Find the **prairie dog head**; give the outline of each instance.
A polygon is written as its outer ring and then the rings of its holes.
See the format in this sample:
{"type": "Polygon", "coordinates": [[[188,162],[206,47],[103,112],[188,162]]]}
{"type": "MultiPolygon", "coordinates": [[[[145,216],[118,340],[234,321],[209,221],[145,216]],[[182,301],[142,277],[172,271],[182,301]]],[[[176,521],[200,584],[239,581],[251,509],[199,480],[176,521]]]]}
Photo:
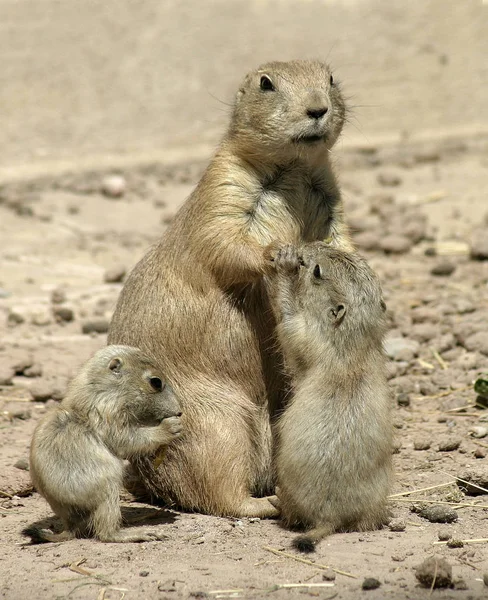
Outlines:
{"type": "Polygon", "coordinates": [[[69,403],[74,410],[86,413],[96,410],[98,416],[110,420],[119,419],[129,424],[147,426],[156,426],[166,418],[181,415],[181,408],[170,385],[165,381],[157,364],[137,348],[113,345],[101,349],[87,362],[78,376],[74,378],[69,390],[74,394],[68,394],[69,403]]]}
{"type": "Polygon", "coordinates": [[[305,60],[297,60],[288,62],[272,62],[264,64],[246,76],[237,94],[234,107],[231,132],[237,140],[239,146],[244,146],[246,150],[257,154],[270,153],[288,160],[297,156],[321,154],[333,147],[343,127],[345,115],[345,105],[339,86],[329,66],[319,61],[305,60]]]}
{"type": "Polygon", "coordinates": [[[363,349],[371,344],[380,346],[386,330],[385,307],[378,278],[365,259],[356,253],[350,253],[331,247],[324,243],[317,242],[308,244],[296,249],[292,246],[286,246],[279,251],[275,259],[278,275],[291,277],[293,281],[293,294],[297,297],[298,308],[313,324],[318,324],[323,333],[324,343],[330,343],[338,350],[343,349],[347,352],[363,349]]]}

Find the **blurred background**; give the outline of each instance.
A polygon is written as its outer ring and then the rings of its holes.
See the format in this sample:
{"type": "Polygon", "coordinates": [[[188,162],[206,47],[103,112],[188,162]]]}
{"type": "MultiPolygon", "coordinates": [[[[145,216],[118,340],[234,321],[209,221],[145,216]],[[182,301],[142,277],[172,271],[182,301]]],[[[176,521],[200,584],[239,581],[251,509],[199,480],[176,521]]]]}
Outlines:
{"type": "Polygon", "coordinates": [[[329,60],[355,110],[352,122],[347,128],[341,144],[370,144],[383,137],[419,136],[465,129],[472,133],[488,128],[488,4],[482,0],[263,0],[146,0],[142,2],[113,0],[0,0],[0,179],[65,168],[98,165],[116,160],[143,161],[175,154],[185,158],[208,155],[208,146],[216,144],[226,123],[230,102],[242,76],[264,61],[314,57],[329,60]]]}

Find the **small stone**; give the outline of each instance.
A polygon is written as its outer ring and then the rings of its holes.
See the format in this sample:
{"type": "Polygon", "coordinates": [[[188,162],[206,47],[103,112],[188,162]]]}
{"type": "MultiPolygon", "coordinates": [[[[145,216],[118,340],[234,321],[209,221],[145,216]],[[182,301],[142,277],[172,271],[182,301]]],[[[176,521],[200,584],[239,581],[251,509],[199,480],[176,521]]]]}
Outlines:
{"type": "Polygon", "coordinates": [[[410,405],[410,398],[409,394],[405,393],[401,393],[397,394],[397,402],[398,406],[405,407],[411,406],[410,405]]]}
{"type": "Polygon", "coordinates": [[[488,469],[483,465],[472,466],[458,474],[459,479],[456,480],[458,487],[464,491],[469,495],[476,495],[487,494],[488,486],[488,469]]]}
{"type": "Polygon", "coordinates": [[[365,590],[372,590],[377,589],[381,586],[381,582],[378,579],[370,577],[368,577],[363,580],[362,585],[362,589],[365,590]]]}
{"type": "Polygon", "coordinates": [[[464,547],[464,542],[461,540],[455,539],[451,539],[447,541],[447,547],[452,548],[460,548],[464,547]]]}
{"type": "Polygon", "coordinates": [[[398,337],[387,337],[384,344],[386,355],[396,361],[410,361],[418,354],[420,347],[419,341],[398,337]]]}
{"type": "Polygon", "coordinates": [[[104,277],[104,283],[118,283],[123,281],[126,275],[127,270],[125,266],[119,265],[106,270],[104,277]]]}
{"type": "Polygon", "coordinates": [[[323,581],[335,581],[336,577],[336,573],[330,569],[328,569],[323,572],[322,577],[323,581]]]}
{"type": "Polygon", "coordinates": [[[149,571],[145,570],[143,570],[139,572],[139,576],[143,577],[147,577],[149,575],[149,571]]]}
{"type": "Polygon", "coordinates": [[[431,274],[435,276],[449,276],[455,271],[456,267],[454,264],[446,260],[447,261],[442,261],[436,264],[430,271],[431,274]]]}
{"type": "Polygon", "coordinates": [[[431,588],[446,588],[450,586],[452,581],[452,568],[446,560],[440,557],[430,557],[415,568],[415,575],[418,580],[424,587],[431,588]]]}
{"type": "Polygon", "coordinates": [[[60,304],[66,301],[66,293],[64,289],[59,287],[53,290],[51,294],[51,302],[54,304],[60,304]]]}
{"type": "Polygon", "coordinates": [[[427,234],[427,225],[425,221],[420,219],[416,219],[410,221],[406,223],[402,230],[403,235],[410,239],[414,244],[417,244],[425,238],[427,234]]]}
{"type": "Polygon", "coordinates": [[[31,319],[31,323],[36,326],[43,327],[48,325],[52,323],[52,320],[50,314],[46,311],[40,311],[32,315],[31,319]]]}
{"type": "Polygon", "coordinates": [[[32,415],[30,410],[18,410],[11,413],[14,419],[24,420],[28,420],[30,419],[32,415]]]}
{"type": "Polygon", "coordinates": [[[406,555],[402,554],[393,554],[391,557],[392,560],[396,562],[402,562],[406,559],[406,555]]]}
{"type": "Polygon", "coordinates": [[[452,585],[452,589],[457,590],[467,590],[469,589],[464,579],[460,577],[458,577],[453,581],[452,585]]]}
{"type": "Polygon", "coordinates": [[[101,189],[104,195],[110,198],[116,199],[121,197],[125,194],[127,185],[124,177],[120,175],[110,175],[103,178],[102,182],[101,189]]]}
{"type": "Polygon", "coordinates": [[[371,231],[364,231],[353,236],[355,244],[362,250],[375,250],[379,249],[380,245],[380,239],[379,235],[371,231]]]}
{"type": "Polygon", "coordinates": [[[478,448],[474,451],[473,456],[477,459],[484,459],[487,455],[487,453],[485,449],[481,448],[478,448]]]}
{"type": "Polygon", "coordinates": [[[466,349],[473,352],[478,351],[483,354],[488,356],[488,336],[485,331],[480,331],[471,335],[464,340],[463,345],[466,349]]]}
{"type": "Polygon", "coordinates": [[[29,471],[29,461],[26,459],[19,459],[14,463],[14,467],[20,470],[29,471]]]}
{"type": "Polygon", "coordinates": [[[380,247],[385,253],[390,254],[402,254],[407,253],[411,249],[412,245],[412,241],[405,236],[398,234],[389,234],[380,240],[380,247]]]}
{"type": "Polygon", "coordinates": [[[15,370],[12,366],[4,364],[0,364],[0,385],[4,386],[12,384],[12,380],[15,375],[15,370]]]}
{"type": "Polygon", "coordinates": [[[441,541],[448,541],[450,538],[451,540],[452,535],[448,529],[440,529],[438,532],[438,540],[441,541]]]}
{"type": "Polygon", "coordinates": [[[457,450],[460,447],[462,440],[458,438],[448,438],[440,442],[438,448],[439,452],[448,452],[457,450]]]}
{"type": "Polygon", "coordinates": [[[448,506],[438,505],[431,506],[427,506],[419,511],[419,515],[429,521],[433,523],[450,523],[454,522],[458,520],[458,516],[457,512],[448,506]]]}
{"type": "Polygon", "coordinates": [[[404,520],[400,519],[392,519],[388,525],[390,531],[397,532],[401,532],[405,531],[406,527],[406,524],[404,520]]]}
{"type": "Polygon", "coordinates": [[[174,580],[168,580],[167,582],[161,583],[158,584],[158,591],[167,592],[175,592],[176,590],[176,581],[174,580]]]}
{"type": "Polygon", "coordinates": [[[65,306],[54,306],[53,310],[53,314],[57,322],[72,322],[74,319],[74,312],[72,308],[65,306]]]}
{"type": "Polygon", "coordinates": [[[429,450],[431,447],[431,440],[427,438],[416,438],[413,443],[414,446],[414,450],[418,451],[422,451],[429,450]]]}
{"type": "Polygon", "coordinates": [[[438,326],[434,325],[430,323],[423,323],[419,324],[416,324],[411,327],[409,334],[411,338],[420,342],[421,343],[427,342],[433,339],[437,335],[438,331],[438,326]]]}
{"type": "Polygon", "coordinates": [[[34,363],[34,364],[24,369],[23,374],[25,377],[32,378],[41,377],[43,373],[43,371],[42,366],[38,363],[34,363]]]}
{"type": "Polygon", "coordinates": [[[474,232],[471,240],[470,247],[470,255],[471,259],[476,260],[488,260],[488,234],[486,228],[480,228],[474,232]]]}
{"type": "Polygon", "coordinates": [[[472,437],[477,438],[484,438],[488,433],[488,429],[487,427],[479,426],[471,426],[470,430],[472,437]]]}
{"type": "Polygon", "coordinates": [[[97,333],[102,334],[107,333],[109,328],[109,319],[99,318],[101,319],[93,319],[85,321],[82,325],[82,333],[85,334],[97,333]]]}
{"type": "Polygon", "coordinates": [[[29,391],[34,401],[45,401],[52,398],[53,391],[53,387],[51,383],[41,380],[30,386],[29,391]]]}
{"type": "Polygon", "coordinates": [[[18,325],[25,323],[25,319],[24,315],[19,312],[18,313],[16,309],[11,309],[8,315],[7,320],[7,325],[10,327],[14,327],[18,325]]]}
{"type": "Polygon", "coordinates": [[[16,375],[23,375],[25,370],[32,366],[34,363],[32,356],[27,352],[22,352],[16,356],[15,360],[12,365],[16,375]]]}
{"type": "Polygon", "coordinates": [[[377,175],[377,180],[380,185],[387,187],[394,187],[399,186],[402,182],[401,177],[395,173],[387,172],[382,172],[377,175]]]}

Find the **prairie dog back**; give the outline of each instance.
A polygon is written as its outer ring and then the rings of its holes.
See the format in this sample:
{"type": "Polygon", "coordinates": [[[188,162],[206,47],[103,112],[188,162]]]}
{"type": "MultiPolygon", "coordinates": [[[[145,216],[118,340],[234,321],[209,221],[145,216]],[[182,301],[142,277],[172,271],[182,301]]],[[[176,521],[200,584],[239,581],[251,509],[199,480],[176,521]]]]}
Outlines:
{"type": "Polygon", "coordinates": [[[336,531],[377,529],[387,520],[386,502],[392,475],[391,455],[392,451],[391,399],[387,384],[382,344],[385,331],[384,304],[378,279],[364,260],[356,254],[343,252],[320,242],[299,247],[285,246],[274,256],[275,272],[269,281],[271,301],[278,323],[278,336],[293,386],[292,396],[278,423],[278,444],[276,466],[282,517],[287,526],[303,526],[308,532],[294,540],[294,546],[303,551],[311,551],[320,539],[336,531]]]}
{"type": "Polygon", "coordinates": [[[66,398],[41,421],[35,430],[31,444],[30,465],[32,482],[63,522],[64,531],[59,534],[28,527],[24,532],[35,541],[61,541],[78,537],[93,536],[103,541],[126,542],[160,539],[159,533],[147,531],[128,533],[120,531],[121,516],[119,504],[119,494],[123,479],[123,459],[153,452],[179,437],[181,431],[180,406],[170,387],[166,385],[156,364],[138,349],[125,346],[109,346],[97,352],[83,367],[71,383],[66,398]]]}

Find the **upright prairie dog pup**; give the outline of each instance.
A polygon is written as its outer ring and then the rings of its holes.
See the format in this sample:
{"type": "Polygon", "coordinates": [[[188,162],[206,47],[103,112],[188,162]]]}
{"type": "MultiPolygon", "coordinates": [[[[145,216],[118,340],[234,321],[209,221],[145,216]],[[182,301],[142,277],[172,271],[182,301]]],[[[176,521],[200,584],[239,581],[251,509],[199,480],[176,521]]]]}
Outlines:
{"type": "Polygon", "coordinates": [[[368,530],[379,528],[387,519],[386,502],[392,476],[392,442],[391,401],[386,378],[382,344],[386,326],[384,314],[385,309],[379,281],[364,259],[356,254],[333,249],[324,244],[317,243],[304,246],[298,250],[292,246],[285,246],[275,254],[275,273],[270,280],[270,295],[278,323],[278,337],[292,381],[293,394],[278,423],[278,444],[276,464],[282,518],[287,526],[303,526],[310,531],[294,540],[294,546],[303,551],[312,551],[319,540],[335,531],[368,530]]]}
{"type": "Polygon", "coordinates": [[[165,384],[156,365],[138,349],[125,346],[108,346],[97,352],[84,366],[71,383],[66,398],[39,423],[33,435],[30,456],[30,470],[33,483],[63,522],[64,531],[58,535],[46,530],[28,528],[23,532],[35,541],[63,541],[78,537],[93,536],[104,542],[136,542],[162,539],[159,534],[145,529],[131,532],[120,532],[121,514],[119,504],[119,493],[123,479],[123,459],[154,452],[161,446],[169,444],[181,434],[180,406],[169,386],[165,384]]]}
{"type": "Polygon", "coordinates": [[[349,247],[342,220],[340,195],[330,163],[330,151],[344,126],[345,104],[329,66],[315,60],[266,63],[246,76],[237,93],[229,128],[204,175],[159,242],[136,266],[121,292],[109,333],[109,342],[136,345],[159,361],[182,403],[185,419],[185,439],[167,451],[163,464],[156,470],[149,459],[138,459],[136,465],[148,489],[158,497],[187,509],[218,515],[270,517],[278,513],[266,498],[254,498],[273,492],[270,421],[281,406],[287,385],[279,371],[281,360],[274,339],[275,326],[262,277],[271,267],[265,251],[270,244],[332,239],[334,245],[349,247]]]}

